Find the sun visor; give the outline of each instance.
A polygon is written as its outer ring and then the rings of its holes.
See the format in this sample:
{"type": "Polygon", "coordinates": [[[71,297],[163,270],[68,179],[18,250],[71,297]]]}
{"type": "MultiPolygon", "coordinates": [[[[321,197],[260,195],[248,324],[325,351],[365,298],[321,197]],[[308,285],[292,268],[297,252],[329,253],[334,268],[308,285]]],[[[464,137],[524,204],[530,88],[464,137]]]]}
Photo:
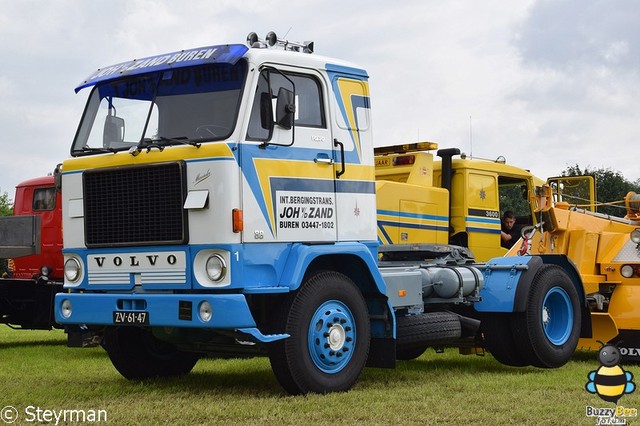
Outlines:
{"type": "Polygon", "coordinates": [[[211,46],[179,51],[155,56],[138,59],[122,63],[99,69],[86,78],[75,90],[76,93],[82,89],[97,84],[97,83],[127,76],[137,75],[156,71],[169,70],[198,65],[217,63],[223,63],[234,65],[248,50],[247,46],[239,44],[211,46]]]}

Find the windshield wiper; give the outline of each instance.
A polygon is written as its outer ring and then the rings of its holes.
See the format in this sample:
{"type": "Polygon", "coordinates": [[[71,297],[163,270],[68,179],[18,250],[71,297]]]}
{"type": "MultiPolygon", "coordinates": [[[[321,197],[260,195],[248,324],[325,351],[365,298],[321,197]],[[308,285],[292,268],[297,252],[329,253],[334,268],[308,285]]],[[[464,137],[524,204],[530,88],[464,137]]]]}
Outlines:
{"type": "Polygon", "coordinates": [[[198,142],[183,136],[182,137],[170,138],[165,137],[161,137],[157,139],[154,139],[150,142],[155,143],[159,143],[159,145],[170,145],[170,142],[175,142],[181,144],[189,145],[194,146],[198,149],[202,144],[198,142]]]}
{"type": "Polygon", "coordinates": [[[134,156],[138,155],[145,148],[147,153],[151,151],[151,149],[156,148],[163,152],[165,146],[172,145],[176,143],[181,144],[194,146],[198,148],[202,145],[195,141],[189,139],[185,137],[169,138],[165,137],[161,137],[155,139],[145,138],[136,146],[131,148],[129,151],[130,154],[134,156]]]}
{"type": "Polygon", "coordinates": [[[86,153],[114,153],[118,151],[118,150],[114,148],[98,147],[94,147],[84,146],[81,148],[81,152],[86,153]]]}

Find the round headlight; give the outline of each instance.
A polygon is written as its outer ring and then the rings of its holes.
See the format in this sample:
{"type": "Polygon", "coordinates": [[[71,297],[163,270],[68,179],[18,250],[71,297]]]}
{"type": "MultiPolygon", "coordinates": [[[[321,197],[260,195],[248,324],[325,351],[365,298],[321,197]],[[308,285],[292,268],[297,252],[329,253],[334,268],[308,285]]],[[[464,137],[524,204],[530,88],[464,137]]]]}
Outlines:
{"type": "Polygon", "coordinates": [[[64,299],[61,305],[60,314],[61,312],[62,317],[67,318],[67,319],[71,316],[72,312],[72,308],[71,303],[68,299],[64,299]]]}
{"type": "Polygon", "coordinates": [[[631,230],[630,237],[631,241],[635,243],[636,244],[640,244],[640,228],[637,228],[632,231],[631,230]]]}
{"type": "Polygon", "coordinates": [[[223,279],[226,273],[226,264],[224,260],[221,256],[217,254],[212,254],[208,259],[206,263],[206,268],[207,276],[213,281],[219,281],[223,279]]]}
{"type": "Polygon", "coordinates": [[[633,275],[633,271],[634,273],[633,267],[630,265],[623,265],[620,270],[621,275],[626,278],[631,278],[633,275]]]}
{"type": "Polygon", "coordinates": [[[65,262],[64,269],[64,273],[65,277],[68,281],[73,282],[77,281],[80,276],[81,268],[80,264],[78,260],[74,258],[70,258],[65,262]]]}
{"type": "Polygon", "coordinates": [[[199,306],[199,315],[200,319],[204,322],[208,322],[211,320],[212,316],[212,308],[211,304],[207,301],[202,301],[199,306]]]}
{"type": "Polygon", "coordinates": [[[40,272],[42,276],[49,276],[51,272],[51,268],[47,266],[43,266],[40,268],[40,272]]]}

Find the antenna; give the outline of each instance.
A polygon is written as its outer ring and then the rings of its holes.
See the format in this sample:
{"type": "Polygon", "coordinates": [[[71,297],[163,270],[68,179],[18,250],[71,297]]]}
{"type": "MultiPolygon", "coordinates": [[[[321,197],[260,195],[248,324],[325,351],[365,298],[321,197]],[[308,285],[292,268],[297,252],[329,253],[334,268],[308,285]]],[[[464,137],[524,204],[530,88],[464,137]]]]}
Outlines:
{"type": "Polygon", "coordinates": [[[469,130],[470,148],[470,157],[473,158],[472,132],[472,117],[470,114],[469,119],[469,130]]]}

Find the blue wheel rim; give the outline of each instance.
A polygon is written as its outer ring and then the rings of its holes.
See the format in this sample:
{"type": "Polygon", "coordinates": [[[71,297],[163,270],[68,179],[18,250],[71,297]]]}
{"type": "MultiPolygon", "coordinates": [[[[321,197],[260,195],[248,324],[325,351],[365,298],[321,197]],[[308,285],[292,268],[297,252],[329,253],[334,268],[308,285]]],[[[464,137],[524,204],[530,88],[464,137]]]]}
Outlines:
{"type": "Polygon", "coordinates": [[[353,315],[347,306],[338,300],[330,300],[323,303],[314,313],[309,324],[308,339],[308,346],[311,357],[316,367],[325,373],[332,374],[339,372],[348,364],[352,356],[356,341],[356,329],[353,315]]]}
{"type": "Polygon", "coordinates": [[[549,290],[545,296],[542,307],[542,323],[545,335],[553,345],[563,345],[569,338],[573,329],[574,317],[574,313],[570,298],[565,290],[559,287],[554,287],[549,290]]]}

